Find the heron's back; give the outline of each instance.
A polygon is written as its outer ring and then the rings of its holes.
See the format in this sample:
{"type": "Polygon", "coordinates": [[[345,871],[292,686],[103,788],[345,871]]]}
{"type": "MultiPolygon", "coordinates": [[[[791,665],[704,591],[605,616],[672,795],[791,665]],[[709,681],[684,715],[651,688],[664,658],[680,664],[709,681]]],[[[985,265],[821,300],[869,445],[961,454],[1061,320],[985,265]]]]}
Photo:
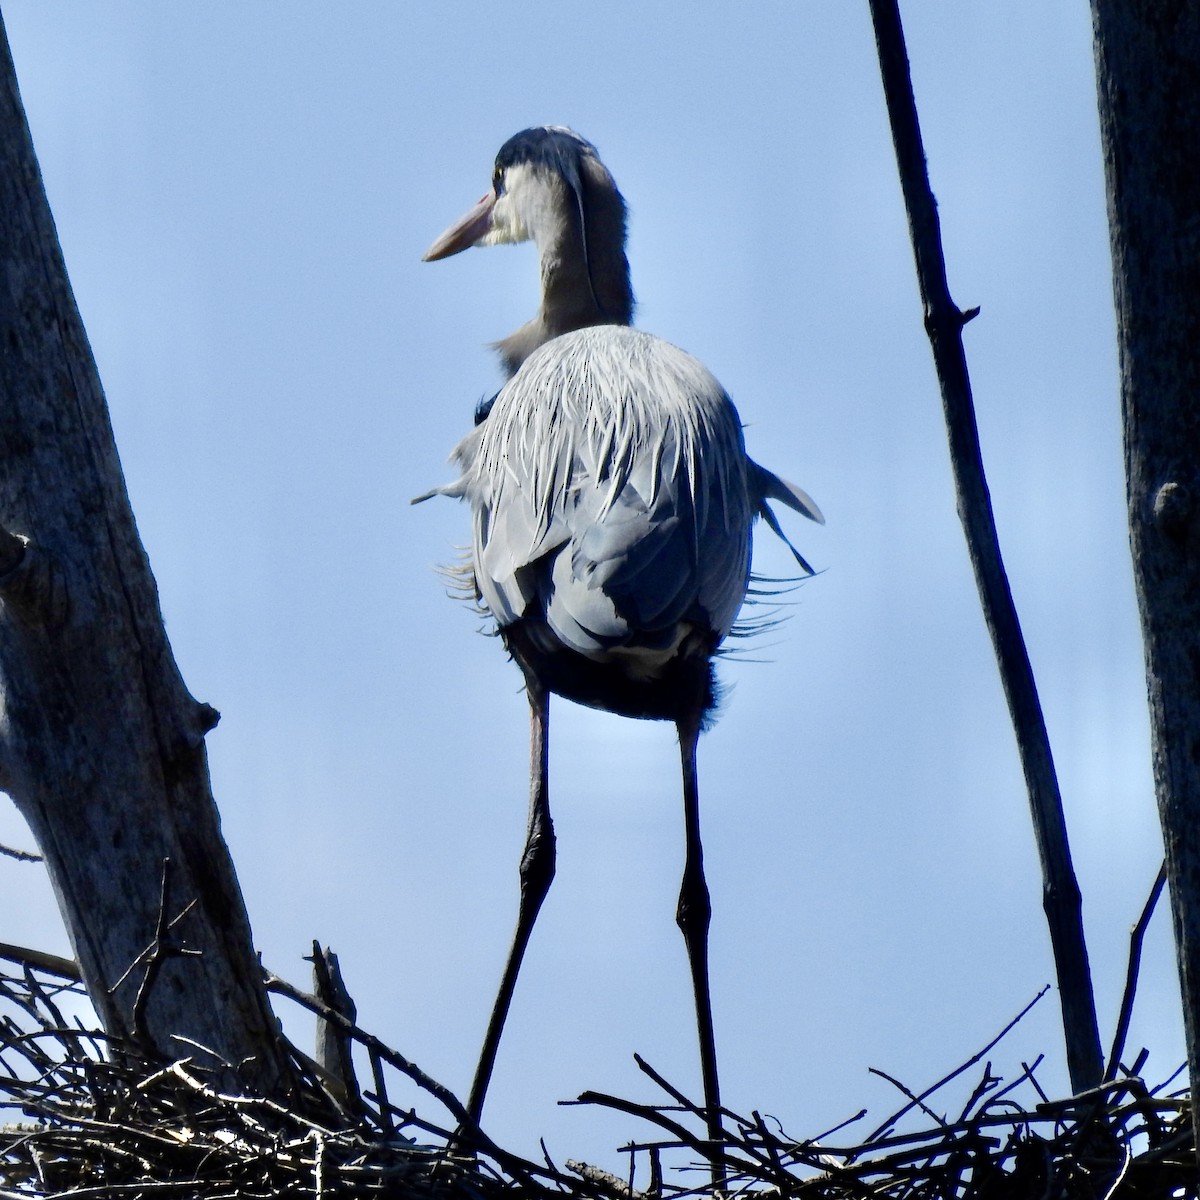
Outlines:
{"type": "Polygon", "coordinates": [[[748,492],[747,464],[738,415],[718,381],[697,361],[669,343],[624,326],[598,326],[557,337],[534,353],[498,396],[489,416],[455,451],[464,475],[454,490],[468,499],[473,511],[473,564],[478,590],[517,659],[552,690],[582,702],[630,715],[675,718],[684,706],[712,704],[710,657],[730,630],[744,598],[749,577],[750,529],[755,510],[748,492]]]}

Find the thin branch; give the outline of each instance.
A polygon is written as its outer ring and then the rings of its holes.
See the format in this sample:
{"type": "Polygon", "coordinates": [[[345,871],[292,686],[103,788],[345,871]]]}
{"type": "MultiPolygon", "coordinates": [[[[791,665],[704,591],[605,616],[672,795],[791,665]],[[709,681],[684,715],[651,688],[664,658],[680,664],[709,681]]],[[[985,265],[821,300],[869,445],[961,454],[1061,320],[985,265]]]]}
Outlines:
{"type": "Polygon", "coordinates": [[[866,1114],[866,1109],[860,1109],[851,1117],[846,1117],[846,1121],[840,1121],[809,1140],[813,1146],[818,1146],[831,1135],[837,1133],[858,1121],[862,1121],[866,1114]]]}
{"type": "Polygon", "coordinates": [[[1037,1083],[1034,1073],[1044,1059],[1044,1055],[1038,1055],[1032,1064],[1021,1063],[1022,1071],[1017,1078],[994,1094],[989,1101],[989,1106],[993,1106],[1000,1100],[1018,1087],[1024,1082],[1028,1081],[1043,1101],[1047,1099],[1044,1092],[1037,1083]]]}
{"type": "Polygon", "coordinates": [[[441,1103],[462,1126],[473,1133],[478,1133],[478,1126],[469,1117],[464,1106],[450,1090],[426,1074],[414,1064],[337,1011],[278,976],[268,973],[266,980],[267,990],[287,997],[329,1023],[343,1033],[352,1037],[371,1052],[411,1079],[441,1103]]]}
{"type": "Polygon", "coordinates": [[[1001,1081],[1001,1077],[993,1075],[991,1062],[989,1060],[985,1065],[984,1074],[960,1112],[959,1120],[965,1119],[985,1097],[995,1089],[1001,1081]]]}
{"type": "Polygon", "coordinates": [[[1043,902],[1049,928],[1061,1000],[1068,1067],[1076,1092],[1098,1083],[1104,1072],[1081,912],[1080,893],[1072,865],[1062,801],[1038,693],[1002,559],[981,453],[961,328],[979,309],[962,312],[950,297],[935,198],[930,185],[897,0],[868,0],[874,26],[882,80],[912,241],[925,318],[940,385],[960,517],[1018,743],[1044,882],[1043,902]]]}
{"type": "Polygon", "coordinates": [[[1031,1001],[986,1045],[959,1066],[922,1092],[892,1116],[864,1139],[864,1144],[871,1144],[912,1109],[983,1058],[1014,1028],[1043,997],[1049,989],[1048,985],[1043,987],[1031,1001]]]}
{"type": "Polygon", "coordinates": [[[567,1159],[565,1166],[588,1182],[598,1187],[618,1200],[650,1200],[650,1195],[636,1190],[623,1180],[606,1170],[584,1162],[567,1159]]]}
{"type": "Polygon", "coordinates": [[[910,1104],[902,1111],[906,1112],[914,1107],[918,1107],[939,1126],[944,1129],[948,1127],[947,1121],[926,1104],[921,1096],[915,1094],[896,1078],[880,1069],[871,1067],[868,1072],[876,1075],[891,1084],[910,1100],[910,1104]]]}
{"type": "Polygon", "coordinates": [[[1134,1005],[1144,937],[1166,881],[1166,865],[1165,860],[1159,870],[1139,918],[1130,933],[1130,947],[1125,986],[1117,1024],[1105,1074],[1106,1081],[1115,1078],[1124,1049],[1134,1005]]]}
{"type": "Polygon", "coordinates": [[[146,969],[138,988],[131,1016],[131,1030],[134,1038],[145,1039],[147,1033],[145,1022],[145,1010],[151,991],[161,969],[162,963],[168,958],[186,953],[181,946],[168,937],[169,927],[167,908],[171,860],[164,857],[162,865],[158,914],[153,942],[146,956],[146,969]]]}
{"type": "Polygon", "coordinates": [[[82,974],[76,961],[44,952],[6,943],[0,943],[0,958],[67,980],[77,982],[82,980],[82,974]]]}
{"type": "Polygon", "coordinates": [[[676,1087],[670,1083],[639,1054],[635,1053],[634,1057],[636,1065],[680,1106],[700,1119],[704,1119],[704,1112],[676,1087]]]}
{"type": "Polygon", "coordinates": [[[41,855],[13,848],[6,845],[0,844],[0,856],[5,856],[23,862],[39,863],[44,861],[41,855]]]}
{"type": "Polygon", "coordinates": [[[715,1155],[719,1155],[726,1166],[741,1166],[704,1136],[694,1134],[684,1126],[668,1117],[658,1108],[629,1101],[604,1093],[588,1090],[579,1095],[577,1103],[587,1105],[597,1105],[642,1118],[668,1132],[682,1144],[711,1163],[715,1155]]]}

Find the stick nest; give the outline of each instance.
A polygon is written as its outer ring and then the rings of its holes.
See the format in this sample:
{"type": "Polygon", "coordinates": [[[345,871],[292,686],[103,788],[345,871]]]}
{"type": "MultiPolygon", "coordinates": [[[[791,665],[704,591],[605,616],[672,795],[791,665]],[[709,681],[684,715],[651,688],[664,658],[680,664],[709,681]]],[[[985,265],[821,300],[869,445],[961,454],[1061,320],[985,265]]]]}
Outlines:
{"type": "Polygon", "coordinates": [[[703,1112],[639,1058],[639,1065],[665,1101],[645,1104],[590,1092],[577,1100],[628,1113],[643,1134],[624,1147],[630,1166],[624,1178],[582,1163],[530,1162],[497,1146],[467,1122],[460,1103],[411,1064],[342,1017],[338,1019],[370,1066],[374,1090],[353,1099],[300,1055],[301,1086],[288,1102],[231,1094],[196,1056],[165,1063],[107,1037],[63,1012],[90,1013],[81,984],[28,967],[0,971],[0,1107],[15,1119],[0,1126],[0,1200],[31,1197],[146,1198],[178,1195],[201,1200],[289,1196],[489,1199],[494,1196],[577,1197],[581,1200],[673,1200],[710,1191],[713,1158],[721,1160],[726,1193],[767,1198],[930,1200],[1121,1200],[1195,1197],[1195,1158],[1186,1099],[1167,1084],[1152,1089],[1138,1076],[1146,1054],[1102,1088],[1068,1100],[1049,1101],[1035,1079],[1036,1062],[1006,1086],[986,1063],[966,1102],[948,1113],[934,1096],[981,1061],[995,1042],[919,1096],[891,1080],[906,1097],[904,1106],[856,1144],[847,1132],[864,1122],[865,1112],[812,1139],[794,1139],[772,1118],[724,1113],[725,1142],[715,1150],[705,1139],[703,1112]],[[416,1081],[452,1117],[445,1129],[387,1101],[387,1073],[397,1071],[416,1081]]]}

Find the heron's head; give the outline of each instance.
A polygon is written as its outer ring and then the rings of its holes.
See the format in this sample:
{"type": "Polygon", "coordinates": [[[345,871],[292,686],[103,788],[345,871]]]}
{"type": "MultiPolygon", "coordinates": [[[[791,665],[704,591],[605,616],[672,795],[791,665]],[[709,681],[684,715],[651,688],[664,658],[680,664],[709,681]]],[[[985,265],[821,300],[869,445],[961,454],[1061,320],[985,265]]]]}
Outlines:
{"type": "Polygon", "coordinates": [[[445,231],[424,254],[424,261],[440,260],[477,245],[495,245],[533,240],[542,247],[572,233],[582,242],[586,256],[588,236],[603,210],[616,210],[620,225],[605,231],[608,242],[615,236],[624,249],[624,203],[612,177],[599,158],[594,146],[575,132],[562,126],[543,126],[523,130],[504,143],[495,159],[491,188],[472,209],[445,231]]]}
{"type": "Polygon", "coordinates": [[[534,349],[559,334],[592,325],[631,323],[634,303],[625,251],[626,206],[616,184],[591,143],[566,127],[545,126],[526,129],[504,143],[495,160],[491,188],[477,204],[437,239],[424,256],[425,261],[441,260],[473,246],[535,241],[541,261],[542,303],[538,315],[514,334],[495,345],[511,375],[534,349]]]}

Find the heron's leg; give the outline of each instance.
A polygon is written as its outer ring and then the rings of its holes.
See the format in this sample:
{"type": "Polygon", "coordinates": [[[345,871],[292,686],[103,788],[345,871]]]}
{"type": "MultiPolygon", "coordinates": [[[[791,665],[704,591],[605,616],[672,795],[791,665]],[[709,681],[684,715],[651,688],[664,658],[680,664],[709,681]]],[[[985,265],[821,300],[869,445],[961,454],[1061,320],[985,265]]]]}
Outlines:
{"type": "Polygon", "coordinates": [[[713,1152],[713,1181],[715,1190],[723,1187],[724,1175],[719,1156],[723,1141],[721,1122],[718,1075],[709,983],[708,954],[708,933],[711,911],[709,894],[704,874],[699,819],[699,806],[696,761],[699,720],[698,716],[680,719],[677,724],[681,752],[686,840],[685,865],[677,909],[677,922],[683,934],[689,959],[695,1002],[707,1129],[713,1152]]]}
{"type": "Polygon", "coordinates": [[[531,710],[531,791],[527,839],[520,865],[520,901],[517,923],[508,958],[492,1011],[467,1105],[468,1115],[478,1124],[519,970],[538,913],[555,874],[555,839],[548,798],[548,693],[533,682],[527,682],[531,710]]]}

